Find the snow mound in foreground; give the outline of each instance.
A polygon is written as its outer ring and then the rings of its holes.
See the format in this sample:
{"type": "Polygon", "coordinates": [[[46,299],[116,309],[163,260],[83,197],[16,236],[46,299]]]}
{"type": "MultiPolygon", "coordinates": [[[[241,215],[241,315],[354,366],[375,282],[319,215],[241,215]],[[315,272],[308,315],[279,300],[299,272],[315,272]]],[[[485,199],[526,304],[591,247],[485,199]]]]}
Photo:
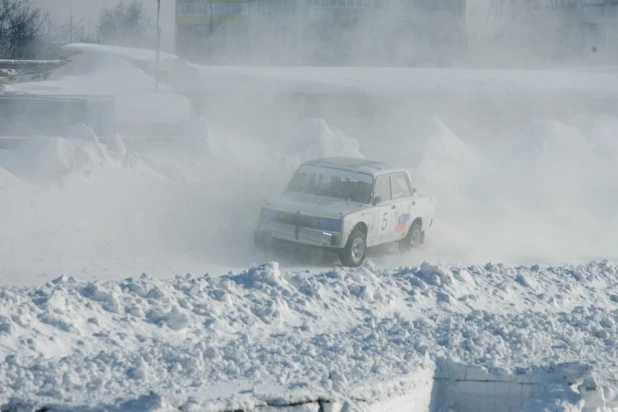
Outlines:
{"type": "Polygon", "coordinates": [[[431,359],[452,369],[453,362],[470,365],[469,377],[487,374],[515,375],[560,370],[565,362],[589,363],[586,387],[605,390],[605,402],[613,402],[612,394],[604,388],[603,372],[616,366],[615,349],[618,345],[616,266],[605,261],[578,266],[539,267],[535,266],[508,267],[501,265],[457,267],[429,264],[396,270],[374,270],[370,265],[354,270],[337,269],[322,273],[285,273],[274,262],[222,277],[184,275],[165,282],[145,276],[110,282],[81,282],[65,275],[38,288],[0,287],[0,359],[0,404],[15,399],[69,405],[122,402],[153,391],[176,407],[196,400],[191,397],[201,392],[202,403],[218,396],[211,388],[268,385],[346,393],[365,381],[385,381],[412,373],[431,359]]]}
{"type": "Polygon", "coordinates": [[[341,130],[331,125],[329,126],[325,120],[313,118],[304,118],[298,122],[294,135],[294,148],[299,154],[301,162],[324,157],[344,157],[363,158],[358,140],[356,138],[348,136],[341,130]]]}

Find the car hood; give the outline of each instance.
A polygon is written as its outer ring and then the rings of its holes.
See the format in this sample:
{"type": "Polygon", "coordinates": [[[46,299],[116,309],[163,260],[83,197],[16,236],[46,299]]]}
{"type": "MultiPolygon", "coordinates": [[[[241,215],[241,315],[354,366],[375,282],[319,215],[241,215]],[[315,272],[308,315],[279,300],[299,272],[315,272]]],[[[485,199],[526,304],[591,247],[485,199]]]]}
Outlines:
{"type": "Polygon", "coordinates": [[[301,193],[287,192],[268,201],[265,206],[275,210],[293,213],[300,211],[300,214],[317,217],[334,218],[338,219],[345,215],[359,211],[370,206],[361,203],[336,199],[327,197],[301,193]]]}

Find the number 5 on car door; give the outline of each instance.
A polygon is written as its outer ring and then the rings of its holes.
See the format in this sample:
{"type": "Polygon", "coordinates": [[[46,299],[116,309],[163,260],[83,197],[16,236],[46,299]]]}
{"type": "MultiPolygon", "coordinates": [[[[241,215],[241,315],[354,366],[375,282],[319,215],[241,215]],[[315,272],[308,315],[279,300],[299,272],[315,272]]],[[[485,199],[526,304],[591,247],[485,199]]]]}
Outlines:
{"type": "Polygon", "coordinates": [[[374,221],[376,229],[374,236],[377,241],[391,237],[393,231],[392,227],[393,211],[394,213],[392,198],[390,176],[382,176],[377,178],[374,193],[374,203],[375,207],[374,212],[374,221]]]}
{"type": "Polygon", "coordinates": [[[381,218],[380,227],[381,236],[388,236],[389,232],[390,225],[391,219],[391,210],[390,206],[379,207],[379,214],[381,218]]]}

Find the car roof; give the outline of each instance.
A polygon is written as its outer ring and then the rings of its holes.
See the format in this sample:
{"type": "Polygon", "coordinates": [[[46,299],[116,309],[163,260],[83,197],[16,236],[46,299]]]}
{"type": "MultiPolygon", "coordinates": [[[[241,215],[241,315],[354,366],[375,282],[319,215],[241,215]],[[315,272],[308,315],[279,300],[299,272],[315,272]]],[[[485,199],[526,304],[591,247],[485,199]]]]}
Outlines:
{"type": "Polygon", "coordinates": [[[328,157],[326,158],[313,159],[302,164],[307,165],[311,165],[334,168],[353,172],[357,172],[371,175],[375,177],[380,175],[397,172],[401,172],[408,173],[405,169],[392,166],[383,162],[361,158],[343,157],[328,157]]]}

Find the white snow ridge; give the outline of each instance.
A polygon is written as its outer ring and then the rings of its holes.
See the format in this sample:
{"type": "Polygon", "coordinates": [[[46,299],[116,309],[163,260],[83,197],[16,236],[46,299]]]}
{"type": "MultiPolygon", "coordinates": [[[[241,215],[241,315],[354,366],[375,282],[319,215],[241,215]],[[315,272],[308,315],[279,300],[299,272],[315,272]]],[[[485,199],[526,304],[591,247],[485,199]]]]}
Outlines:
{"type": "Polygon", "coordinates": [[[617,267],[604,261],[577,266],[509,266],[497,265],[459,267],[424,265],[396,270],[377,270],[369,263],[356,270],[336,269],[322,273],[281,271],[276,262],[220,277],[186,275],[163,281],[144,276],[117,281],[82,282],[66,275],[39,287],[0,287],[0,398],[3,411],[235,410],[296,405],[303,410],[358,408],[476,411],[512,410],[593,411],[618,408],[614,376],[618,343],[618,312],[617,267]]]}
{"type": "Polygon", "coordinates": [[[297,123],[294,137],[294,141],[298,149],[301,162],[323,157],[339,156],[345,157],[364,158],[360,151],[359,143],[356,138],[348,136],[341,130],[331,125],[329,126],[324,119],[308,118],[303,118],[297,123]]]}

